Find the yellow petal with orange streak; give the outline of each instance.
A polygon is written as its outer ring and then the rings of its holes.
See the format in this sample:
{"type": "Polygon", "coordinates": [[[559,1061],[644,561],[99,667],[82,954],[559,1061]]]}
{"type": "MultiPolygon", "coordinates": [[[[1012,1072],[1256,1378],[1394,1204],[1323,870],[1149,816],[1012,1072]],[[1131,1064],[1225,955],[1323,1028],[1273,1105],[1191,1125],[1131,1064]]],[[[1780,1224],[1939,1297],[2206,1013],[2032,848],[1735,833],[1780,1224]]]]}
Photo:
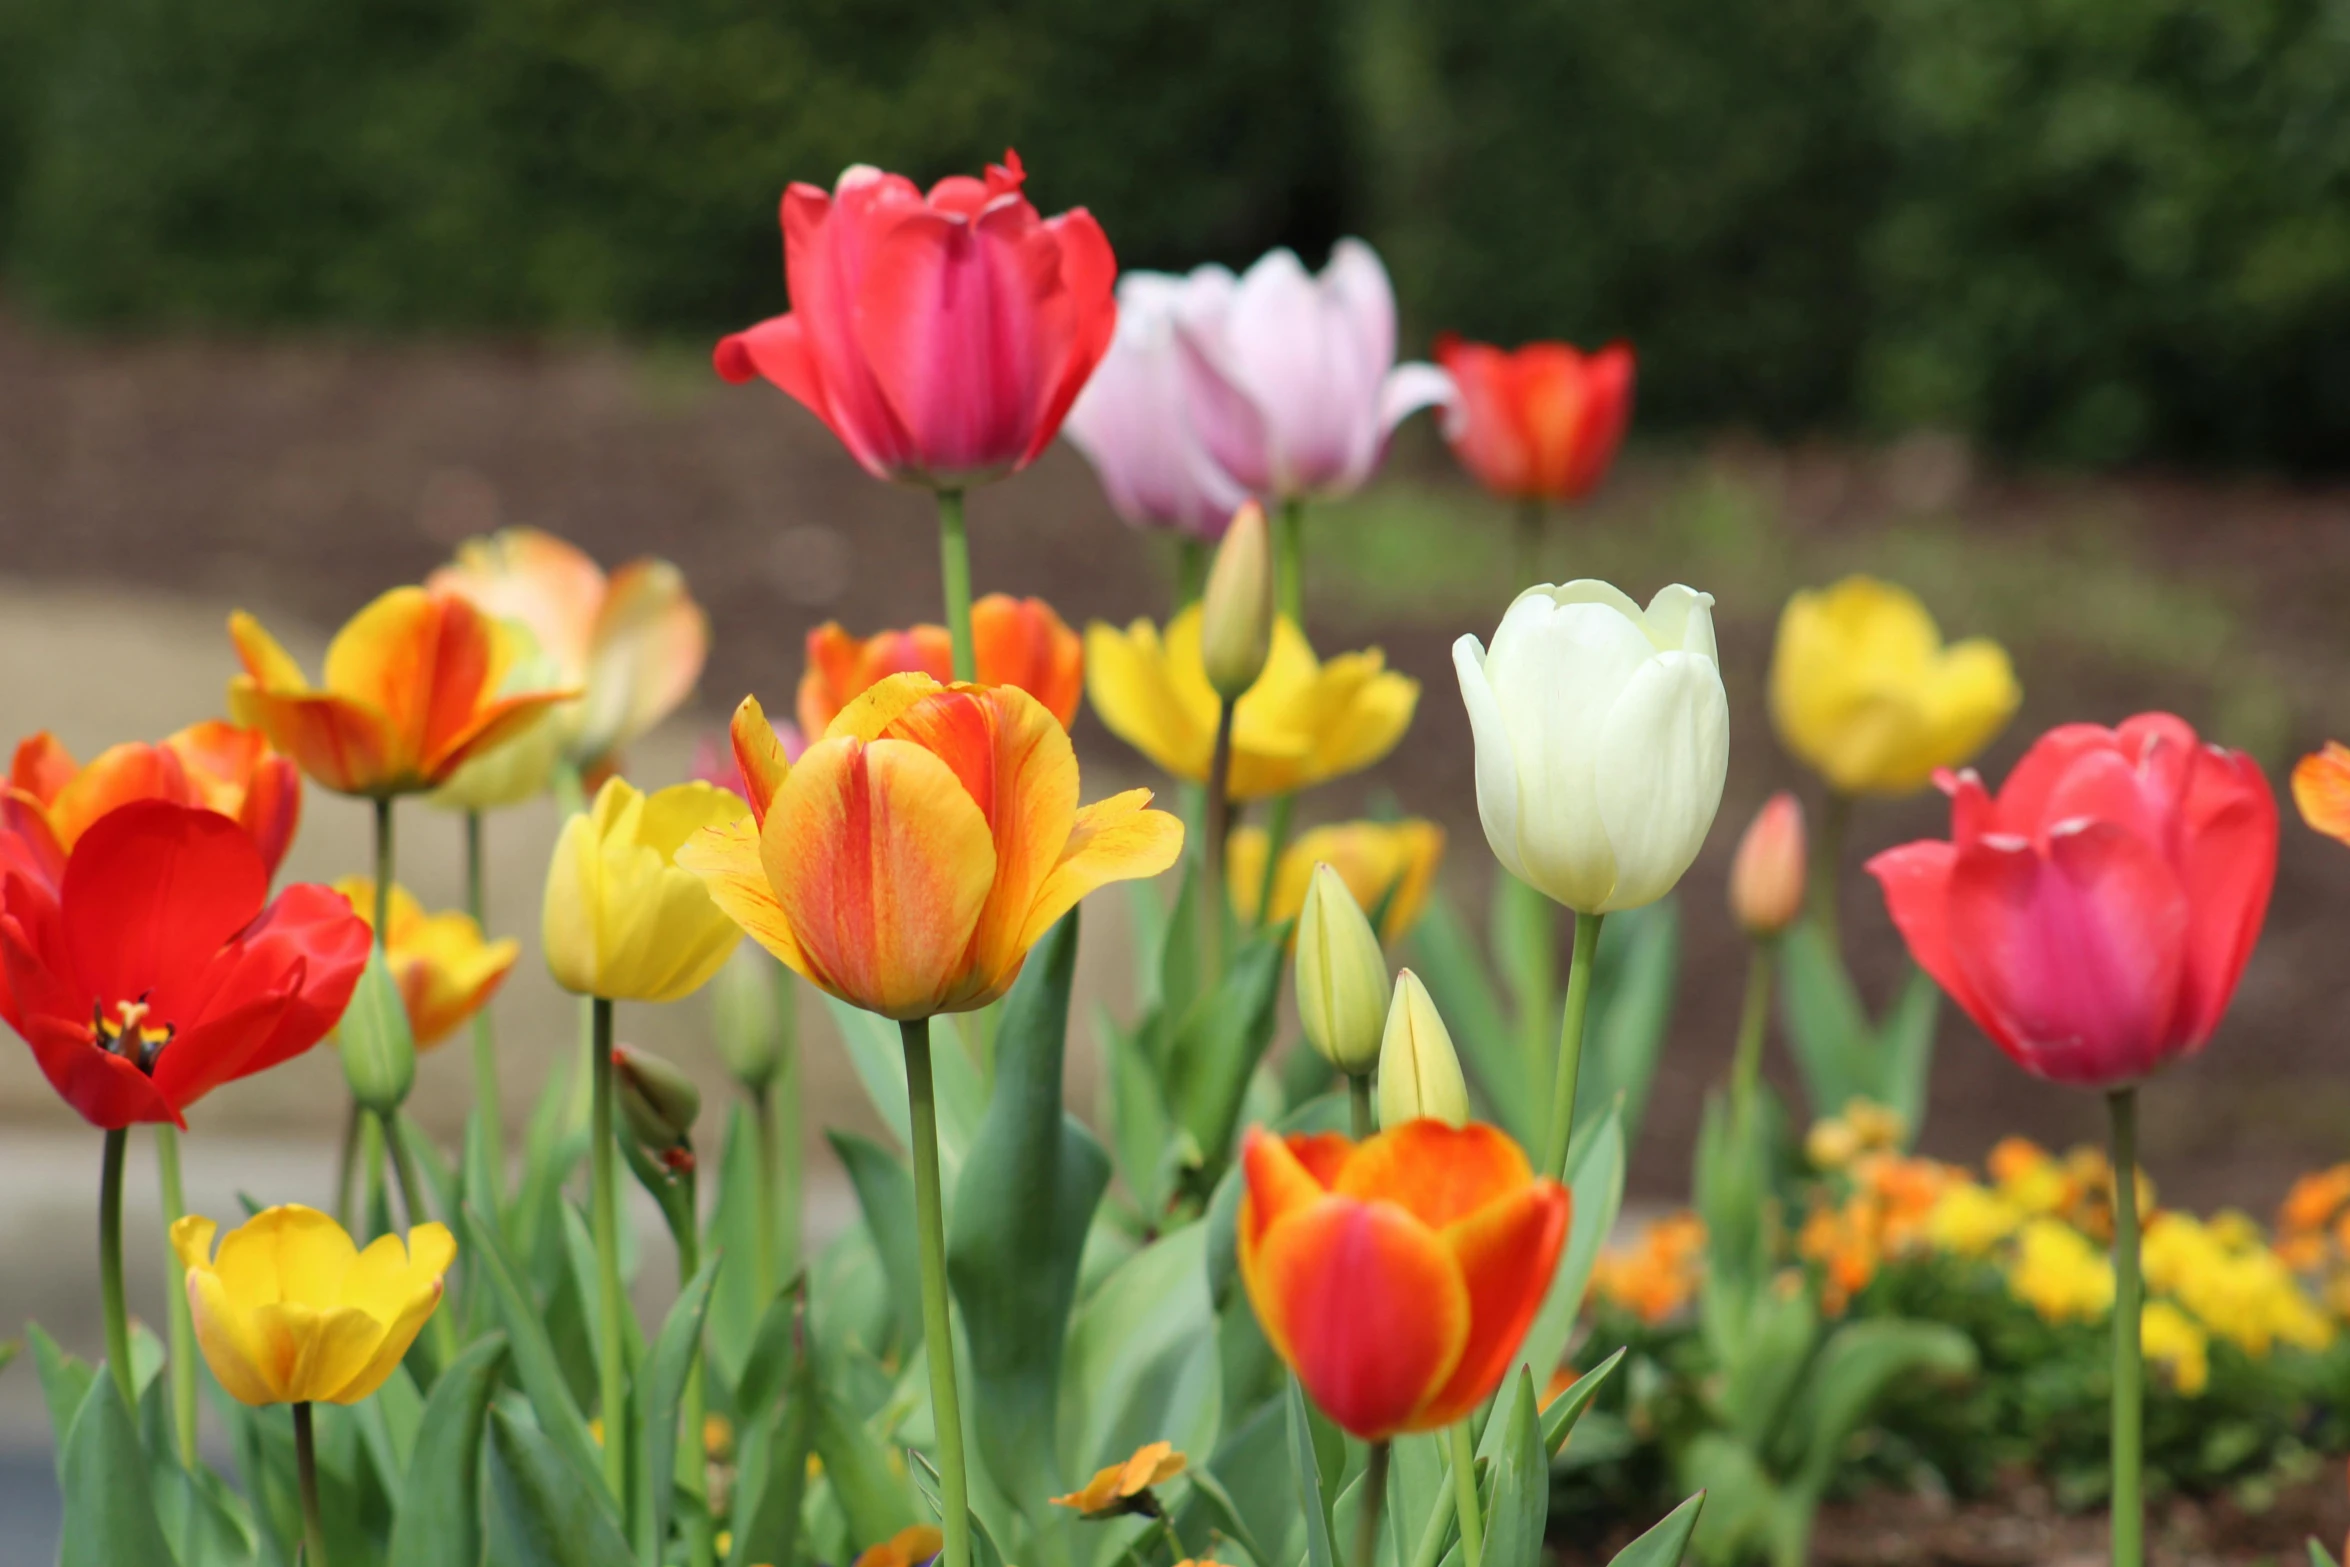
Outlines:
{"type": "Polygon", "coordinates": [[[768,882],[760,853],[760,829],[748,819],[704,829],[678,849],[675,862],[701,879],[713,900],[739,927],[779,960],[804,977],[815,980],[789,921],[768,882]]]}
{"type": "Polygon", "coordinates": [[[1152,792],[1137,788],[1079,809],[1055,867],[1041,885],[1022,931],[1021,951],[1035,944],[1054,923],[1087,894],[1112,882],[1155,877],[1180,859],[1184,840],[1184,823],[1170,813],[1147,808],[1152,792]]]}
{"type": "Polygon", "coordinates": [[[605,575],[592,558],[568,542],[538,529],[518,525],[468,540],[458,548],[455,562],[432,573],[426,589],[456,591],[496,618],[516,621],[527,627],[543,653],[557,663],[570,681],[585,677],[598,616],[607,591],[605,575]]]}
{"type": "Polygon", "coordinates": [[[917,702],[948,688],[926,673],[911,671],[893,675],[875,683],[846,704],[828,725],[822,737],[826,740],[846,738],[865,741],[880,738],[899,717],[917,702]]]}
{"type": "Polygon", "coordinates": [[[735,761],[745,784],[754,821],[763,824],[772,796],[791,770],[781,739],[755,696],[746,695],[735,711],[729,727],[729,736],[735,761]]]}

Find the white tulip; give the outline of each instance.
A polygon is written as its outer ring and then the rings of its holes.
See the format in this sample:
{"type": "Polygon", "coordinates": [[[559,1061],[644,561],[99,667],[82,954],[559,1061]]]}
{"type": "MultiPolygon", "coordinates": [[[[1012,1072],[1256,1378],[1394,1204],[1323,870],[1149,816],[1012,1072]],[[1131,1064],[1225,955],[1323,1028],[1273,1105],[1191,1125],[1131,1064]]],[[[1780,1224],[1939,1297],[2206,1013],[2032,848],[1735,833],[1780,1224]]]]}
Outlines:
{"type": "Polygon", "coordinates": [[[1479,811],[1490,846],[1505,869],[1568,908],[1593,915],[1643,906],[1669,892],[1694,860],[1718,809],[1728,765],[1728,714],[1709,609],[1713,598],[1677,584],[1660,590],[1644,611],[1610,583],[1583,580],[1528,589],[1511,604],[1488,651],[1471,635],[1455,642],[1454,658],[1474,736],[1479,811]]]}

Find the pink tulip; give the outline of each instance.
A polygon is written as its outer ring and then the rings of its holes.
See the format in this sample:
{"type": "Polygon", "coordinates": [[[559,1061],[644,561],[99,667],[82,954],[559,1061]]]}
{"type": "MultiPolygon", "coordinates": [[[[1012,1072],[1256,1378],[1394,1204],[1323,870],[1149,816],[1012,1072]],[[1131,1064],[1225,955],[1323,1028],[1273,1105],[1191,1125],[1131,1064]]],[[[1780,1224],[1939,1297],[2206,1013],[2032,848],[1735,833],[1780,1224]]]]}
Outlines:
{"type": "Polygon", "coordinates": [[[1097,223],[1082,207],[1044,221],[1020,192],[1025,174],[1014,152],[980,178],[949,176],[924,194],[906,178],[860,164],[843,171],[832,195],[798,182],[788,188],[780,205],[791,312],[722,339],[713,357],[719,373],[732,383],[763,375],[819,416],[869,473],[950,490],[1025,468],[1047,445],[1110,342],[1115,328],[1114,257],[1097,223]]]}
{"type": "Polygon", "coordinates": [[[2279,816],[2266,780],[2248,756],[2200,743],[2185,721],[2160,713],[2141,715],[2112,730],[2088,724],[2060,726],[2035,743],[1994,799],[1972,771],[1937,778],[1953,802],[1952,842],[1920,841],[1882,853],[1869,862],[1914,957],[2005,1052],[2036,1076],[2097,1089],[2127,1086],[2205,1045],[2224,1012],[2261,927],[2275,874],[2279,816]]]}
{"type": "Polygon", "coordinates": [[[1175,327],[1196,279],[1132,270],[1118,280],[1118,327],[1109,351],[1068,416],[1067,436],[1091,462],[1113,507],[1128,524],[1174,528],[1213,543],[1249,493],[1209,457],[1194,425],[1175,327]]]}
{"type": "Polygon", "coordinates": [[[1390,432],[1412,411],[1455,400],[1452,379],[1432,364],[1395,364],[1396,314],[1391,284],[1375,252],[1358,240],[1342,240],[1321,275],[1309,275],[1294,253],[1282,248],[1267,253],[1238,278],[1219,266],[1197,268],[1186,281],[1177,331],[1191,415],[1208,455],[1246,491],[1266,499],[1340,496],[1356,490],[1381,462],[1390,432]]]}

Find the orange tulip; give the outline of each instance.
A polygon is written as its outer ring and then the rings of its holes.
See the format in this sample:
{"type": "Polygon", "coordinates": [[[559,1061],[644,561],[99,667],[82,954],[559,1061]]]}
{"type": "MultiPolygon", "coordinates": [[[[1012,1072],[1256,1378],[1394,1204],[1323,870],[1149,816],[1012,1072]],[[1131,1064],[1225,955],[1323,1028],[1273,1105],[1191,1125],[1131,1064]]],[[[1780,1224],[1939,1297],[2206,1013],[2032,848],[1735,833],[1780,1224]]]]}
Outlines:
{"type": "Polygon", "coordinates": [[[434,572],[425,586],[460,594],[491,615],[522,623],[566,683],[585,693],[550,719],[563,731],[563,754],[584,774],[593,774],[618,751],[676,709],[692,692],[706,659],[710,638],[708,617],[690,595],[676,566],[655,558],[638,559],[606,574],[590,556],[560,538],[533,528],[513,527],[465,542],[453,563],[434,572]]]}
{"type": "Polygon", "coordinates": [[[2291,792],[2304,819],[2312,829],[2350,844],[2350,748],[2337,741],[2327,741],[2319,752],[2304,756],[2291,773],[2291,792]]]}
{"type": "MultiPolygon", "coordinates": [[[[974,660],[978,683],[1019,687],[1045,705],[1065,729],[1073,722],[1084,690],[1083,642],[1041,598],[1016,599],[1001,593],[985,596],[972,606],[974,660]]],[[[798,723],[805,736],[820,737],[844,707],[879,681],[893,674],[919,671],[943,683],[952,679],[951,642],[947,628],[929,623],[859,639],[831,621],[807,634],[807,665],[797,692],[798,723]]]]}
{"type": "Polygon", "coordinates": [[[755,699],[744,699],[731,731],[753,815],[728,827],[706,828],[677,851],[676,863],[704,878],[718,906],[784,963],[832,995],[895,1020],[980,1008],[1009,989],[1030,947],[1085,894],[1109,882],[1155,876],[1179,857],[1184,831],[1177,817],[1147,808],[1150,792],[1139,788],[1080,809],[1078,765],[1066,733],[1038,700],[1014,686],[942,685],[923,673],[887,677],[847,706],[796,764],[785,762],[779,740],[755,699]]]}
{"type": "Polygon", "coordinates": [[[69,852],[89,825],[115,808],[135,800],[156,799],[208,809],[238,822],[252,839],[266,869],[273,877],[292,839],[300,812],[300,775],[291,761],[273,752],[262,732],[212,720],[185,727],[157,743],[131,742],[113,745],[84,766],[47,730],[19,743],[7,779],[8,792],[21,809],[10,814],[17,831],[45,831],[58,850],[69,852]]]}
{"type": "MultiPolygon", "coordinates": [[[[519,956],[519,943],[510,937],[487,941],[478,923],[463,911],[426,912],[406,887],[395,884],[389,892],[386,961],[401,995],[416,1049],[423,1052],[440,1043],[490,1001],[519,956]]],[[[333,884],[371,929],[376,890],[372,877],[344,876],[333,884]]]]}
{"type": "Polygon", "coordinates": [[[1277,1137],[1253,1128],[1243,1145],[1244,1184],[1237,1247],[1245,1286],[1269,1341],[1329,1418],[1365,1441],[1442,1428],[1463,1417],[1496,1389],[1545,1295],[1568,1229],[1571,1195],[1556,1180],[1535,1177],[1517,1144],[1490,1126],[1421,1119],[1402,1123],[1358,1145],[1336,1133],[1277,1137]]]}
{"type": "Polygon", "coordinates": [[[261,729],[315,781],[340,793],[378,797],[428,790],[444,782],[464,761],[520,731],[550,706],[580,695],[569,689],[500,694],[506,673],[527,644],[523,633],[492,618],[456,593],[403,586],[381,595],[336,633],[326,655],[323,686],[312,687],[297,664],[254,618],[241,610],[232,615],[229,628],[245,670],[228,685],[232,717],[261,729]]]}

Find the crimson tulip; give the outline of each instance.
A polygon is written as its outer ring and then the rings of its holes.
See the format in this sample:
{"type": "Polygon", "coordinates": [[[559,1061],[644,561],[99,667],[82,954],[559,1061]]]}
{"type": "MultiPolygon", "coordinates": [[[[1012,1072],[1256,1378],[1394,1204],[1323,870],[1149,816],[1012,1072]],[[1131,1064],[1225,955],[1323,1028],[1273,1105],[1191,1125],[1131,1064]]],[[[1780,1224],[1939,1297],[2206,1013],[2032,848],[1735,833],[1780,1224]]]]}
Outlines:
{"type": "Polygon", "coordinates": [[[201,808],[148,799],[119,807],[94,822],[74,844],[55,890],[15,871],[0,884],[0,1016],[25,1039],[51,1086],[87,1121],[111,1131],[144,1121],[183,1125],[185,1108],[227,1081],[265,1070],[309,1049],[338,1022],[367,959],[370,931],[342,896],[326,886],[295,885],[268,902],[269,871],[251,835],[229,817],[201,808]]]}
{"type": "Polygon", "coordinates": [[[1020,470],[1049,444],[1114,335],[1116,262],[1098,223],[1082,207],[1044,220],[1022,193],[1025,173],[1015,152],[980,178],[951,175],[924,193],[907,178],[861,164],[844,171],[831,194],[801,182],[788,187],[780,204],[791,311],[724,338],[713,356],[718,372],[731,383],[765,377],[818,415],[869,473],[948,490],[1020,470]]]}
{"type": "Polygon", "coordinates": [[[1604,479],[1629,424],[1634,384],[1634,353],[1628,344],[1617,342],[1587,354],[1563,342],[1534,342],[1511,351],[1445,334],[1435,342],[1436,360],[1452,376],[1460,395],[1445,421],[1445,433],[1459,462],[1487,489],[1504,498],[1568,503],[1584,498],[1604,479]]]}
{"type": "Polygon", "coordinates": [[[2228,1004],[2261,928],[2275,874],[2279,829],[2274,798],[2258,766],[2245,755],[2202,743],[2184,720],[2156,712],[2133,717],[2114,730],[2084,723],[2058,727],[2036,741],[1995,798],[1972,770],[1936,777],[1953,802],[1952,839],[1911,843],[1869,861],[1913,956],[2006,1053],[2035,1076],[2107,1090],[2130,1085],[2205,1045],[2228,1004]]]}

